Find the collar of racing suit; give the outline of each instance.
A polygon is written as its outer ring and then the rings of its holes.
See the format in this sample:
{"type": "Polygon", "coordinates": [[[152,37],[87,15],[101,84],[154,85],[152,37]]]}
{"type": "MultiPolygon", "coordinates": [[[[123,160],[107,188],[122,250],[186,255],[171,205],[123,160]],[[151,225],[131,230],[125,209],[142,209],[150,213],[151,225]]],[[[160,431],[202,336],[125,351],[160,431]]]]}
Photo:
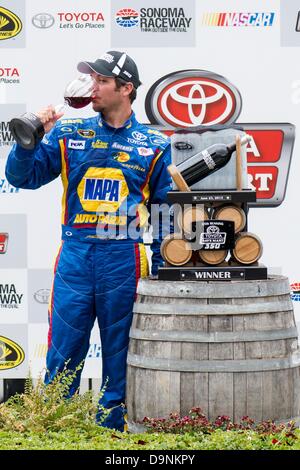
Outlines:
{"type": "MultiPolygon", "coordinates": [[[[135,114],[132,110],[132,113],[128,119],[123,123],[123,125],[118,128],[117,129],[123,128],[129,129],[130,128],[135,125],[137,121],[136,120],[135,114]]],[[[100,127],[106,127],[110,129],[111,130],[116,130],[116,129],[116,128],[112,126],[105,121],[103,116],[102,113],[99,113],[99,118],[98,123],[100,127]]]]}

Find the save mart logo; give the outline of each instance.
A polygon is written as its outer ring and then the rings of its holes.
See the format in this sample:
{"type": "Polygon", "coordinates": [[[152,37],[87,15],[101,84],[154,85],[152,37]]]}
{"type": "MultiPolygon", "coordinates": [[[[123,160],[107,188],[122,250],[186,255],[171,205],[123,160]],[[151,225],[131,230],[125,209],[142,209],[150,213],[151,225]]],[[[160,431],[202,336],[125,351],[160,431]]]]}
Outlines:
{"type": "Polygon", "coordinates": [[[16,36],[21,32],[22,28],[22,23],[19,17],[15,14],[9,10],[5,8],[0,6],[0,40],[3,40],[10,39],[16,36]]]}

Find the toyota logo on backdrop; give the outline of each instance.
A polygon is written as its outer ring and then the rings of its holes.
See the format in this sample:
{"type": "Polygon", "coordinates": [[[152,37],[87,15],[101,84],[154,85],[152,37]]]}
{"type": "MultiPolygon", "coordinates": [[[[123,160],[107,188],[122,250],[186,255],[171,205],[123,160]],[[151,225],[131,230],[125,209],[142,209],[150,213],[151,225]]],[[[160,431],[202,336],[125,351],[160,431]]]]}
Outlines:
{"type": "Polygon", "coordinates": [[[36,14],[32,19],[32,22],[35,27],[42,29],[46,29],[52,27],[55,21],[54,17],[51,14],[47,13],[38,13],[40,14],[36,14]]]}
{"type": "Polygon", "coordinates": [[[152,124],[158,124],[166,126],[181,127],[187,127],[204,125],[227,124],[235,122],[240,114],[242,105],[241,95],[236,87],[223,77],[212,72],[200,70],[183,70],[166,75],[154,83],[147,94],[145,104],[147,116],[152,124]]]}
{"type": "Polygon", "coordinates": [[[50,293],[50,289],[41,289],[34,293],[34,298],[36,301],[37,302],[41,304],[47,304],[49,303],[50,293]]]}

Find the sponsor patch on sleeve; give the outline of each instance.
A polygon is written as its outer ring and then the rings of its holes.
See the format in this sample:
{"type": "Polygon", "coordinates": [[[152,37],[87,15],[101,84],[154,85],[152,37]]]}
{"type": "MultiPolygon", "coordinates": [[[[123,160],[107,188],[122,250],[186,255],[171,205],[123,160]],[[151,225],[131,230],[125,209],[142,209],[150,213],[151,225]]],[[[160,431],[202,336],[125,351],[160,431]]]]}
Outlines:
{"type": "Polygon", "coordinates": [[[154,154],[154,152],[152,148],[140,147],[137,148],[139,154],[143,156],[149,156],[154,154]]]}
{"type": "Polygon", "coordinates": [[[78,119],[63,119],[60,121],[62,125],[69,124],[82,124],[84,120],[76,118],[78,119]]]}
{"type": "Polygon", "coordinates": [[[82,150],[86,149],[85,148],[86,141],[82,141],[78,140],[69,139],[68,144],[68,148],[73,149],[82,150]]]}
{"type": "Polygon", "coordinates": [[[81,137],[87,138],[91,138],[95,137],[96,134],[94,130],[90,129],[78,129],[77,132],[81,137]]]}
{"type": "Polygon", "coordinates": [[[76,128],[75,126],[61,126],[59,130],[63,133],[71,133],[75,132],[76,128]]]}

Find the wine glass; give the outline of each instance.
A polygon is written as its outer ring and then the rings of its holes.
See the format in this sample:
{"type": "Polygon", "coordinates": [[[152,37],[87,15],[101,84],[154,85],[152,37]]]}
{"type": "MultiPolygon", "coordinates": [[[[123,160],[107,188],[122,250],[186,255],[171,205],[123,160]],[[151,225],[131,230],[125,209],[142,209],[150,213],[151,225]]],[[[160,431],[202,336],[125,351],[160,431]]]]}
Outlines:
{"type": "MultiPolygon", "coordinates": [[[[37,144],[43,137],[45,133],[44,127],[39,117],[32,113],[28,112],[20,116],[21,117],[14,118],[10,121],[9,126],[13,136],[17,143],[22,147],[26,149],[34,149],[37,144]]],[[[55,106],[55,112],[58,113],[63,111],[68,106],[78,109],[87,106],[92,100],[92,94],[94,83],[90,75],[86,74],[81,74],[74,80],[67,84],[64,94],[64,103],[55,106]]]]}
{"type": "Polygon", "coordinates": [[[67,84],[64,94],[64,104],[59,105],[55,106],[55,111],[60,112],[68,106],[78,109],[82,108],[88,105],[92,100],[92,93],[94,85],[94,82],[90,75],[86,74],[81,74],[74,80],[67,84]]]}

